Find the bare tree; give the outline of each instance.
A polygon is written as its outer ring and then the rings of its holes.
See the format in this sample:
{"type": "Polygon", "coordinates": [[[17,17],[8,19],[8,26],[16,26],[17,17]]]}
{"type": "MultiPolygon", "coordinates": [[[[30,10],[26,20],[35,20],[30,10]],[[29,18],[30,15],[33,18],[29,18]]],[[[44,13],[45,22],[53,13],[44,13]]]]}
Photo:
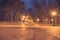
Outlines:
{"type": "Polygon", "coordinates": [[[8,0],[7,4],[5,5],[6,14],[8,16],[8,20],[10,20],[10,21],[19,20],[17,19],[21,13],[21,12],[23,12],[24,9],[24,2],[21,2],[20,0],[8,0]],[[20,12],[20,13],[17,13],[20,12]],[[18,15],[19,14],[19,15],[18,15]],[[18,15],[18,16],[17,15],[18,15]]]}

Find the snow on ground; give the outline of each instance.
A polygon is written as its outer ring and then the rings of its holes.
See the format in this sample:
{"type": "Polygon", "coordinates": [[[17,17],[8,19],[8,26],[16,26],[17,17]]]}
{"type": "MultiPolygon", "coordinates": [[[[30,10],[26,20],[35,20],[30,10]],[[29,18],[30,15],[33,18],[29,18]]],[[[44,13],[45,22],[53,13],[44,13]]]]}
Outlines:
{"type": "Polygon", "coordinates": [[[60,26],[49,26],[37,24],[33,24],[38,28],[40,28],[45,30],[50,33],[50,34],[55,36],[60,37],[60,26]]]}
{"type": "Polygon", "coordinates": [[[4,28],[0,28],[0,40],[60,40],[60,38],[56,37],[57,36],[49,35],[48,31],[47,33],[46,30],[45,30],[38,28],[28,28],[24,30],[21,30],[23,29],[19,27],[18,29],[17,27],[11,28],[7,27],[7,29],[5,26],[4,28]]]}
{"type": "Polygon", "coordinates": [[[6,22],[0,22],[0,27],[22,27],[23,29],[28,28],[40,28],[45,30],[49,33],[54,36],[60,37],[60,26],[50,26],[52,25],[48,26],[50,25],[45,26],[47,25],[43,25],[36,23],[24,23],[20,22],[16,23],[17,22],[13,23],[15,22],[10,23],[6,22]]]}

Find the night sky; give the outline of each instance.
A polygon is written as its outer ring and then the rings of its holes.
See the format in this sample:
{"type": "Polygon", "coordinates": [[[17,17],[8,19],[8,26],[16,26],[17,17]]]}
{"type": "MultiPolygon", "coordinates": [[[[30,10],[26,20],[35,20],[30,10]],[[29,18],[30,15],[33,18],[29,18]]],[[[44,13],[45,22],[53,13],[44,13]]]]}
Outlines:
{"type": "Polygon", "coordinates": [[[30,1],[32,0],[21,0],[25,2],[25,9],[31,8],[34,9],[34,6],[32,2],[30,1]]]}
{"type": "MultiPolygon", "coordinates": [[[[25,9],[31,8],[34,9],[34,4],[33,6],[32,0],[22,0],[20,1],[24,1],[25,5],[25,9]]],[[[8,1],[9,0],[0,0],[0,6],[4,6],[8,1]]],[[[48,6],[49,1],[53,1],[50,3],[54,3],[55,0],[46,0],[46,6],[48,6]]],[[[42,1],[40,0],[36,0],[37,3],[40,3],[42,1]]],[[[60,4],[60,0],[56,0],[59,2],[60,4]]]]}
{"type": "Polygon", "coordinates": [[[9,0],[0,0],[0,4],[1,6],[5,5],[8,1],[9,0]]]}

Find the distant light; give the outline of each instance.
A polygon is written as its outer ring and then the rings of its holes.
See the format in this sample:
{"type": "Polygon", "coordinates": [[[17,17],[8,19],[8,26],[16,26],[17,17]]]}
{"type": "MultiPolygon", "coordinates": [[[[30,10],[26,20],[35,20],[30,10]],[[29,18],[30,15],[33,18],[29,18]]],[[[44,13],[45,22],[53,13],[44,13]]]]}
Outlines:
{"type": "Polygon", "coordinates": [[[38,21],[40,21],[38,17],[37,20],[38,21]]]}
{"type": "Polygon", "coordinates": [[[25,18],[25,16],[22,17],[25,18]]]}
{"type": "Polygon", "coordinates": [[[21,17],[21,21],[25,20],[25,15],[21,17]]]}
{"type": "Polygon", "coordinates": [[[57,14],[55,10],[54,12],[52,12],[51,16],[52,14],[52,16],[56,16],[57,14]]]}
{"type": "Polygon", "coordinates": [[[53,14],[55,17],[56,13],[57,12],[53,12],[52,16],[53,14]]]}

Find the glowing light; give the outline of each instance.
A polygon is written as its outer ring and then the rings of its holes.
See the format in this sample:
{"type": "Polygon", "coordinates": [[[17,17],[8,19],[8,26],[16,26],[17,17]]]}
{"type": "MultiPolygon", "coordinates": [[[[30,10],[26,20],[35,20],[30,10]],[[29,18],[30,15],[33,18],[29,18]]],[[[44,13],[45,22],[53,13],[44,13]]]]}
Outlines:
{"type": "Polygon", "coordinates": [[[24,16],[21,18],[25,18],[25,14],[24,16]]]}
{"type": "Polygon", "coordinates": [[[37,20],[38,21],[40,21],[38,17],[37,20]]]}
{"type": "Polygon", "coordinates": [[[22,16],[21,21],[25,20],[25,16],[26,15],[22,16]]]}
{"type": "Polygon", "coordinates": [[[52,11],[52,16],[56,16],[57,15],[55,11],[53,13],[52,11]]]}

